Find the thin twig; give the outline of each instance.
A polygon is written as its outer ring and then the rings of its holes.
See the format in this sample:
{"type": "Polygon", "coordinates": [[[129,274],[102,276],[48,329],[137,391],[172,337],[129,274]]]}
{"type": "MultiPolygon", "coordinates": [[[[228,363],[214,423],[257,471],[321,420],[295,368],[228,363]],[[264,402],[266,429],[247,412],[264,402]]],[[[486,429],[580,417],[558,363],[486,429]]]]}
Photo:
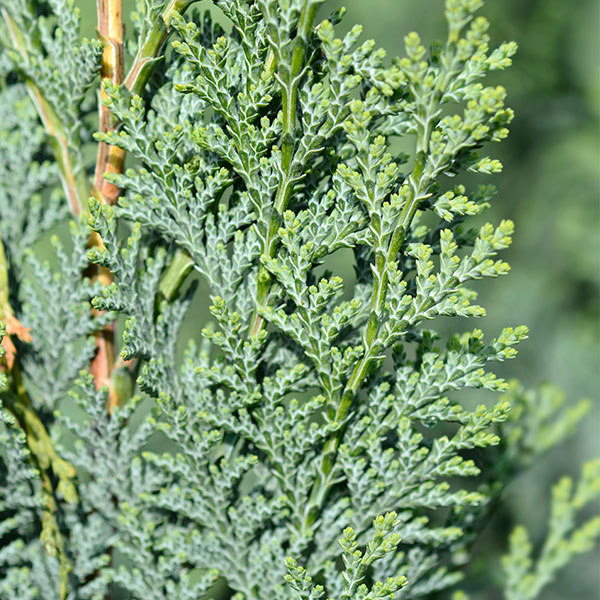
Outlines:
{"type": "MultiPolygon", "coordinates": [[[[98,34],[104,45],[101,72],[102,81],[107,78],[117,85],[122,83],[124,76],[123,31],[122,12],[122,0],[98,0],[97,6],[98,20],[98,34]]],[[[94,188],[108,204],[115,204],[121,191],[118,187],[104,178],[106,172],[118,173],[122,172],[125,155],[125,151],[120,148],[100,142],[98,148],[94,181],[94,188]]],[[[103,83],[101,83],[99,103],[99,130],[105,133],[112,130],[110,110],[102,103],[106,95],[103,83]]]]}
{"type": "MultiPolygon", "coordinates": [[[[99,97],[99,130],[105,133],[113,129],[110,111],[103,103],[105,95],[104,80],[108,79],[118,85],[122,83],[124,75],[122,0],[97,0],[98,34],[103,44],[103,51],[101,71],[101,83],[99,97]]],[[[122,402],[112,385],[111,378],[114,368],[116,356],[115,322],[96,332],[96,352],[91,364],[91,371],[97,388],[107,385],[109,392],[107,410],[111,411],[122,402]]],[[[123,170],[125,153],[122,149],[100,142],[98,146],[93,192],[104,203],[115,204],[122,190],[104,178],[106,172],[119,173],[123,170]]],[[[112,276],[106,268],[95,265],[91,268],[92,279],[107,285],[112,282],[112,276]]],[[[94,232],[90,237],[89,244],[102,246],[102,239],[94,232]]]]}
{"type": "MultiPolygon", "coordinates": [[[[307,42],[312,30],[317,8],[317,3],[305,0],[298,24],[298,31],[291,57],[290,71],[282,85],[282,130],[281,169],[282,175],[277,190],[274,201],[269,224],[265,232],[265,241],[262,253],[273,258],[277,252],[278,242],[278,232],[282,219],[282,215],[286,209],[291,196],[294,180],[292,171],[294,154],[293,133],[297,117],[296,113],[299,79],[304,65],[307,42]]],[[[261,263],[257,280],[256,299],[256,308],[251,321],[249,332],[249,337],[257,337],[265,324],[264,319],[260,313],[266,308],[272,282],[272,278],[268,270],[261,263]]],[[[267,70],[274,70],[277,65],[269,53],[266,66],[267,70]]]]}

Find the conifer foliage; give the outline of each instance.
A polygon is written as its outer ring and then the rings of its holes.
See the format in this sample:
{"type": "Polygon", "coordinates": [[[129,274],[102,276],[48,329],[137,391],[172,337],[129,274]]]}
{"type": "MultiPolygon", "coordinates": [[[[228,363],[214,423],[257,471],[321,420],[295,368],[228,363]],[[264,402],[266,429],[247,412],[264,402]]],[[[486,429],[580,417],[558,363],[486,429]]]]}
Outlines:
{"type": "MultiPolygon", "coordinates": [[[[508,68],[517,45],[511,41],[491,49],[481,0],[446,0],[447,37],[426,47],[416,32],[406,35],[404,56],[391,58],[356,26],[342,28],[343,10],[329,14],[326,0],[213,0],[212,11],[189,0],[138,0],[130,39],[124,39],[120,0],[98,0],[98,40],[83,39],[74,0],[0,0],[0,317],[3,337],[0,378],[0,597],[10,599],[187,599],[286,600],[466,597],[456,586],[466,576],[474,542],[510,479],[570,433],[587,409],[587,403],[565,406],[553,387],[531,393],[494,375],[493,364],[513,358],[528,329],[516,323],[488,336],[465,320],[486,314],[476,300],[475,281],[509,273],[501,252],[511,244],[514,223],[480,221],[495,194],[487,176],[502,170],[492,146],[506,137],[513,115],[502,87],[485,85],[488,72],[508,68]],[[461,392],[469,388],[502,393],[493,401],[472,405],[461,392]],[[457,334],[443,337],[431,328],[452,316],[457,334]],[[199,327],[184,318],[207,306],[211,317],[199,327]]],[[[598,463],[590,462],[576,487],[566,478],[554,487],[548,539],[536,559],[524,527],[514,529],[503,564],[506,600],[534,599],[571,556],[590,549],[600,531],[599,519],[581,520],[600,488],[598,463]]]]}

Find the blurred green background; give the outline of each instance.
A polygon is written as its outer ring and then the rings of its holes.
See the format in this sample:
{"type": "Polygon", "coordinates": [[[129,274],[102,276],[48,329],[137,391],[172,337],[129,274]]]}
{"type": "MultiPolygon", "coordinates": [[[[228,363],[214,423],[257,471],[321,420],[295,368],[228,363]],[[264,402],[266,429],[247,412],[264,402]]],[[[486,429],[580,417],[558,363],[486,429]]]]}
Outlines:
{"type": "MultiPolygon", "coordinates": [[[[490,151],[504,162],[504,173],[493,178],[499,192],[488,220],[513,219],[516,223],[515,244],[504,256],[513,266],[509,277],[480,286],[481,300],[489,315],[476,324],[491,336],[507,325],[527,324],[531,330],[530,339],[521,346],[519,357],[501,369],[503,376],[520,378],[528,388],[549,380],[564,388],[569,398],[590,397],[594,408],[576,436],[514,482],[508,490],[508,507],[485,532],[482,543],[499,554],[506,548],[505,520],[508,516],[530,527],[539,542],[546,523],[549,491],[553,482],[565,473],[576,475],[582,460],[599,455],[600,419],[599,290],[600,262],[600,127],[599,37],[600,9],[597,0],[488,0],[481,13],[490,20],[493,43],[515,39],[521,48],[510,71],[494,75],[492,82],[504,85],[509,91],[509,104],[517,111],[510,138],[490,151]]],[[[443,0],[346,0],[345,28],[361,22],[366,36],[375,38],[391,55],[403,54],[403,36],[411,30],[419,31],[426,44],[444,36],[443,0]]],[[[544,590],[544,600],[592,600],[600,597],[598,553],[587,555],[562,572],[557,582],[544,590]]],[[[93,35],[95,24],[95,1],[80,0],[86,35],[93,35]]],[[[494,593],[473,591],[473,597],[482,600],[495,599],[494,593]]],[[[324,5],[324,14],[343,4],[332,0],[324,5]]],[[[497,566],[495,578],[502,580],[498,562],[497,566]]]]}

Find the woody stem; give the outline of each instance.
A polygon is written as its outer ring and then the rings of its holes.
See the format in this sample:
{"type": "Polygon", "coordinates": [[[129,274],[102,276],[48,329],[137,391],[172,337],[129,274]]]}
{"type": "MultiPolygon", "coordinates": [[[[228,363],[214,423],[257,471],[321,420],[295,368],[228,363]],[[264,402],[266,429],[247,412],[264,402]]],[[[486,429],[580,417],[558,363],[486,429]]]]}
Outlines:
{"type": "MultiPolygon", "coordinates": [[[[118,85],[123,81],[124,75],[122,0],[97,0],[98,34],[103,44],[103,52],[101,70],[101,83],[99,96],[99,130],[105,134],[113,128],[109,109],[102,103],[105,96],[104,80],[108,79],[118,85]]],[[[115,363],[116,347],[114,322],[95,333],[97,350],[91,365],[91,369],[97,388],[107,384],[109,388],[108,410],[111,411],[121,402],[110,383],[115,363]]],[[[105,172],[122,173],[125,155],[123,149],[100,142],[98,146],[93,187],[92,192],[102,201],[108,204],[115,204],[121,191],[118,187],[104,179],[105,172]]],[[[112,281],[112,275],[104,268],[95,265],[91,270],[92,279],[107,285],[112,281]]],[[[89,245],[102,245],[102,239],[94,232],[89,238],[89,245]]]]}

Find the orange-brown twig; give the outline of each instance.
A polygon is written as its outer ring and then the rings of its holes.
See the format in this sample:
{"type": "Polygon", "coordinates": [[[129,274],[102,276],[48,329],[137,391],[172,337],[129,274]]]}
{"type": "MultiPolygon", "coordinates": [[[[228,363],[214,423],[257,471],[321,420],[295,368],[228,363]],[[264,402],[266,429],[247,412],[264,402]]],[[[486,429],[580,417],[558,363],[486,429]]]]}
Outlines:
{"type": "MultiPolygon", "coordinates": [[[[101,80],[109,79],[116,84],[123,82],[124,72],[122,6],[122,0],[97,0],[98,34],[104,46],[101,70],[101,80]]],[[[111,323],[96,333],[97,350],[91,365],[91,370],[97,387],[108,386],[109,391],[108,410],[112,411],[119,403],[119,398],[111,383],[111,376],[114,369],[116,349],[115,334],[115,324],[111,323]]],[[[121,173],[123,168],[125,153],[122,149],[100,142],[97,154],[93,192],[105,203],[115,204],[120,193],[119,188],[104,178],[106,172],[121,173]]],[[[104,87],[101,83],[99,103],[99,129],[103,132],[110,131],[112,127],[110,111],[102,102],[105,95],[104,87]]],[[[92,278],[106,284],[111,282],[112,276],[106,269],[96,266],[92,272],[92,278]]],[[[90,245],[102,245],[102,241],[97,234],[91,234],[90,245]]]]}
{"type": "Polygon", "coordinates": [[[10,305],[8,282],[9,284],[8,269],[8,264],[4,249],[1,232],[0,233],[0,320],[6,325],[5,335],[2,340],[1,344],[5,352],[5,359],[9,370],[13,368],[16,355],[16,349],[11,337],[13,335],[24,342],[31,342],[30,329],[23,326],[15,316],[10,305]]]}
{"type": "MultiPolygon", "coordinates": [[[[116,84],[122,83],[124,76],[123,36],[122,9],[122,0],[98,0],[97,8],[98,18],[98,34],[104,46],[101,73],[102,80],[109,79],[116,84]]],[[[94,183],[95,190],[99,193],[104,201],[114,205],[120,193],[119,188],[112,183],[105,180],[103,175],[107,172],[121,173],[123,167],[125,151],[114,146],[110,146],[100,141],[97,156],[94,183]]],[[[110,111],[103,103],[105,96],[104,86],[101,84],[100,95],[99,112],[100,118],[99,128],[101,132],[109,132],[112,128],[110,111]]]]}

